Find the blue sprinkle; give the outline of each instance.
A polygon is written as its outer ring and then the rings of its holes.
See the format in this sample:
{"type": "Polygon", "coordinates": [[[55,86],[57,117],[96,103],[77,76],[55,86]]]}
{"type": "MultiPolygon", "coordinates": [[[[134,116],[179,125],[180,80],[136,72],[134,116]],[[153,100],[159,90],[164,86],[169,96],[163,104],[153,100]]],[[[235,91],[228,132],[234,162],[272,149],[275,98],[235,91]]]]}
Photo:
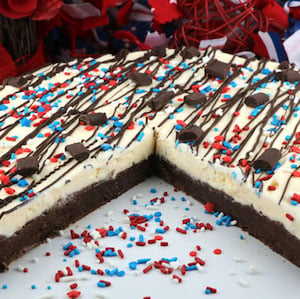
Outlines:
{"type": "Polygon", "coordinates": [[[128,239],[131,241],[135,241],[135,236],[134,238],[133,236],[128,239]]]}
{"type": "Polygon", "coordinates": [[[255,188],[259,188],[261,186],[261,182],[260,181],[256,181],[255,184],[255,188]]]}
{"type": "Polygon", "coordinates": [[[5,283],[2,287],[2,289],[7,289],[8,287],[5,283]]]}
{"type": "Polygon", "coordinates": [[[144,89],[138,89],[134,92],[137,94],[140,94],[146,92],[146,90],[144,89]]]}
{"type": "Polygon", "coordinates": [[[237,178],[237,173],[236,172],[232,172],[232,177],[235,181],[237,178]]]}
{"type": "Polygon", "coordinates": [[[151,188],[150,191],[152,193],[157,193],[157,190],[155,188],[151,188]]]}
{"type": "Polygon", "coordinates": [[[298,204],[298,202],[294,200],[291,200],[291,204],[294,206],[297,206],[298,204]]]}
{"type": "Polygon", "coordinates": [[[139,142],[143,139],[144,135],[144,134],[143,130],[142,132],[140,132],[137,138],[138,143],[139,142]]]}
{"type": "Polygon", "coordinates": [[[128,243],[127,246],[129,248],[133,247],[133,244],[132,243],[128,243]]]}
{"type": "Polygon", "coordinates": [[[144,237],[141,233],[139,236],[139,242],[144,242],[144,237]]]}
{"type": "Polygon", "coordinates": [[[154,232],[164,234],[165,232],[165,230],[160,228],[156,228],[156,231],[154,232]]]}
{"type": "Polygon", "coordinates": [[[103,288],[107,287],[105,286],[107,285],[103,282],[99,282],[101,281],[97,282],[97,286],[103,288]]]}
{"type": "Polygon", "coordinates": [[[129,264],[129,268],[132,270],[136,270],[137,266],[137,262],[130,262],[129,264]]]}
{"type": "Polygon", "coordinates": [[[123,123],[119,121],[116,121],[114,124],[115,127],[119,128],[123,126],[123,123]]]}
{"type": "Polygon", "coordinates": [[[178,113],[183,111],[184,109],[185,108],[181,107],[177,109],[176,108],[176,112],[178,112],[178,113]]]}
{"type": "Polygon", "coordinates": [[[26,180],[22,179],[23,180],[19,180],[17,184],[19,184],[17,185],[21,187],[25,187],[29,184],[28,183],[26,180]]]}
{"type": "Polygon", "coordinates": [[[119,271],[115,274],[117,275],[115,276],[122,277],[125,275],[125,271],[121,270],[123,271],[119,271]]]}
{"type": "Polygon", "coordinates": [[[113,148],[112,145],[105,143],[101,145],[100,148],[105,151],[111,150],[113,148]]]}
{"type": "Polygon", "coordinates": [[[211,294],[211,291],[209,289],[205,289],[205,294],[208,294],[206,295],[211,294]]]}
{"type": "Polygon", "coordinates": [[[154,213],[154,217],[159,217],[163,214],[159,211],[158,211],[154,213]]]}
{"type": "Polygon", "coordinates": [[[31,288],[31,289],[35,290],[33,289],[36,289],[36,285],[32,285],[31,288]]]}
{"type": "Polygon", "coordinates": [[[186,271],[188,271],[197,270],[197,266],[195,265],[191,265],[193,266],[186,266],[186,271]]]}
{"type": "Polygon", "coordinates": [[[175,128],[177,131],[183,130],[182,129],[183,127],[181,125],[177,124],[176,123],[175,128]]]}
{"type": "Polygon", "coordinates": [[[31,119],[30,121],[29,119],[25,117],[26,118],[22,118],[19,122],[20,122],[22,127],[30,127],[31,123],[31,119]]]}
{"type": "Polygon", "coordinates": [[[139,264],[145,264],[151,260],[151,258],[145,258],[143,259],[138,259],[137,262],[139,264]]]}
{"type": "Polygon", "coordinates": [[[89,272],[92,272],[90,273],[94,275],[97,274],[97,271],[94,269],[93,269],[89,272]]]}

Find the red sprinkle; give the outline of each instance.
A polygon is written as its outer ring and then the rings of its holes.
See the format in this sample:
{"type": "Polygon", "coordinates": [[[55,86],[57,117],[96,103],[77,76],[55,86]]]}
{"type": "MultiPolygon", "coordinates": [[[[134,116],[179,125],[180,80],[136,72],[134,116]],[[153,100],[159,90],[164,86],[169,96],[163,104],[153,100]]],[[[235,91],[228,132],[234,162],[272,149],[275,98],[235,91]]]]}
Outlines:
{"type": "Polygon", "coordinates": [[[177,226],[176,231],[182,234],[186,234],[188,232],[186,230],[178,227],[177,226]]]}
{"type": "Polygon", "coordinates": [[[216,249],[212,252],[214,252],[214,254],[218,255],[222,253],[222,250],[220,249],[216,249]]]}
{"type": "Polygon", "coordinates": [[[145,274],[149,272],[149,271],[153,269],[153,266],[152,265],[148,265],[147,267],[143,269],[143,273],[145,274]]]}
{"type": "Polygon", "coordinates": [[[291,221],[294,221],[294,217],[290,214],[288,213],[287,212],[285,216],[291,221]]]}
{"type": "Polygon", "coordinates": [[[193,257],[197,256],[197,252],[196,251],[192,251],[188,254],[192,257],[193,257]]]}
{"type": "Polygon", "coordinates": [[[78,284],[76,283],[74,283],[70,285],[70,289],[72,289],[72,290],[77,288],[78,286],[78,284]]]}
{"type": "Polygon", "coordinates": [[[78,298],[81,294],[81,292],[79,291],[71,291],[67,293],[67,296],[70,298],[78,298]]]}

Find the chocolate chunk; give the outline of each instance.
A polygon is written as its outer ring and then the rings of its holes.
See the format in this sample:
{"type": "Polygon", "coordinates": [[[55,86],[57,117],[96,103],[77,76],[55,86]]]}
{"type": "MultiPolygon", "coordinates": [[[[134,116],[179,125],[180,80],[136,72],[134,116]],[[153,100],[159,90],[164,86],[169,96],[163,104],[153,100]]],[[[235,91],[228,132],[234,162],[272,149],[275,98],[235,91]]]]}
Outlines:
{"type": "Polygon", "coordinates": [[[285,81],[287,81],[291,83],[296,83],[294,82],[300,81],[300,75],[299,71],[292,70],[288,70],[286,74],[286,78],[285,81]]]}
{"type": "Polygon", "coordinates": [[[82,122],[83,122],[84,125],[89,125],[93,126],[105,124],[107,121],[107,117],[105,113],[100,113],[100,112],[98,113],[84,114],[79,117],[79,121],[82,122]]]}
{"type": "Polygon", "coordinates": [[[198,126],[194,125],[190,125],[188,126],[187,126],[179,132],[178,137],[178,141],[183,143],[192,142],[200,143],[203,137],[204,133],[202,129],[198,126]]]}
{"type": "Polygon", "coordinates": [[[129,50],[127,49],[122,49],[116,54],[115,59],[115,60],[119,61],[117,60],[121,60],[125,58],[126,58],[129,52],[129,50]]]}
{"type": "Polygon", "coordinates": [[[131,72],[130,74],[129,72],[128,78],[134,82],[138,86],[147,86],[152,84],[152,79],[150,75],[146,73],[135,72],[131,72]]]}
{"type": "Polygon", "coordinates": [[[199,57],[200,55],[200,53],[198,49],[192,46],[188,47],[184,48],[184,49],[181,53],[182,58],[186,59],[190,59],[194,57],[199,57]]]}
{"type": "Polygon", "coordinates": [[[278,68],[284,70],[286,70],[290,68],[290,65],[288,61],[282,61],[279,66],[278,68]]]}
{"type": "Polygon", "coordinates": [[[207,96],[202,93],[191,93],[193,94],[186,95],[184,98],[184,103],[190,106],[196,107],[194,106],[198,105],[202,105],[206,102],[207,96]]]}
{"type": "Polygon", "coordinates": [[[27,81],[24,77],[18,76],[14,76],[16,77],[9,77],[4,79],[2,83],[3,86],[8,86],[6,85],[12,86],[18,88],[19,88],[26,84],[27,82],[27,81]]]}
{"type": "Polygon", "coordinates": [[[89,152],[87,148],[81,143],[79,142],[80,143],[76,143],[68,145],[65,148],[66,151],[70,153],[72,157],[76,159],[77,161],[81,162],[85,160],[89,157],[89,152]]]}
{"type": "Polygon", "coordinates": [[[222,62],[216,59],[213,60],[213,61],[208,64],[205,68],[205,72],[211,76],[220,78],[221,79],[225,79],[227,76],[230,69],[230,64],[222,62]]]}
{"type": "Polygon", "coordinates": [[[282,81],[286,81],[291,83],[295,83],[296,81],[300,81],[300,73],[298,71],[292,70],[284,70],[281,72],[276,72],[275,75],[278,80],[282,81]]]}
{"type": "Polygon", "coordinates": [[[155,56],[159,58],[161,58],[165,56],[166,56],[166,47],[162,46],[156,46],[152,48],[150,52],[151,57],[152,56],[155,56]]]}
{"type": "Polygon", "coordinates": [[[37,157],[33,156],[29,156],[29,157],[22,158],[18,160],[16,169],[16,173],[21,175],[25,177],[32,175],[38,170],[38,161],[37,157]]]}
{"type": "Polygon", "coordinates": [[[160,91],[162,92],[158,92],[156,96],[149,100],[148,105],[148,106],[152,108],[152,110],[157,111],[161,110],[174,96],[174,92],[172,91],[160,91]]]}
{"type": "Polygon", "coordinates": [[[253,167],[256,169],[260,169],[263,171],[273,170],[276,165],[281,158],[282,157],[281,153],[278,149],[274,148],[268,148],[255,162],[254,160],[253,167]]]}
{"type": "Polygon", "coordinates": [[[255,93],[245,98],[245,104],[249,107],[255,108],[256,107],[262,105],[268,101],[269,100],[269,96],[267,94],[263,93],[255,93]]]}

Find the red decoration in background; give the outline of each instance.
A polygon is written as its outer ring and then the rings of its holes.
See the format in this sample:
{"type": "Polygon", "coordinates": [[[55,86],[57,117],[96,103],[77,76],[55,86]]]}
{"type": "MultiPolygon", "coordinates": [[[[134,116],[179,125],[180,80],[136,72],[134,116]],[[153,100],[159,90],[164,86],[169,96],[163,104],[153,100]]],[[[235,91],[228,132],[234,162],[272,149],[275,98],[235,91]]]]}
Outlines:
{"type": "Polygon", "coordinates": [[[149,3],[154,10],[154,20],[161,24],[165,24],[166,22],[170,22],[179,18],[182,17],[182,14],[178,7],[175,3],[171,3],[170,1],[154,0],[149,0],[149,3]]]}
{"type": "Polygon", "coordinates": [[[214,39],[227,38],[226,44],[222,47],[224,51],[234,53],[251,49],[253,48],[253,41],[251,34],[258,31],[268,31],[268,18],[264,16],[261,10],[254,8],[257,1],[253,0],[244,1],[232,0],[177,0],[178,6],[183,13],[183,16],[187,21],[175,32],[173,46],[177,46],[182,44],[198,47],[201,40],[210,40],[214,39]]]}
{"type": "Polygon", "coordinates": [[[0,13],[9,18],[16,19],[30,17],[34,20],[48,20],[54,17],[59,11],[63,3],[63,0],[0,0],[0,13]]]}

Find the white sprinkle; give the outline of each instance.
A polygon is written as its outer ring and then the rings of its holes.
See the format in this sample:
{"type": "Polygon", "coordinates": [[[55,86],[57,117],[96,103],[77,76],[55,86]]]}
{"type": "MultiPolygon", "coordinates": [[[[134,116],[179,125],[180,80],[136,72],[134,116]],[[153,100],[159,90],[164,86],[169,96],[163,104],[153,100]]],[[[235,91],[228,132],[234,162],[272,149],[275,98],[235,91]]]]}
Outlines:
{"type": "Polygon", "coordinates": [[[107,212],[106,216],[109,217],[113,215],[114,213],[114,211],[112,210],[108,212],[107,212]]]}
{"type": "Polygon", "coordinates": [[[237,225],[237,220],[232,220],[230,223],[231,226],[233,226],[237,225]]]}
{"type": "Polygon", "coordinates": [[[23,272],[24,269],[25,268],[20,265],[18,265],[15,269],[16,271],[23,272]]]}
{"type": "Polygon", "coordinates": [[[31,259],[31,262],[34,263],[38,263],[39,261],[40,260],[36,257],[35,257],[31,259]]]}
{"type": "Polygon", "coordinates": [[[224,215],[223,211],[222,213],[221,211],[218,216],[218,219],[221,219],[224,215]]]}
{"type": "Polygon", "coordinates": [[[52,242],[53,241],[49,238],[47,238],[46,241],[48,244],[52,242]]]}
{"type": "Polygon", "coordinates": [[[234,257],[234,261],[238,263],[243,263],[246,261],[241,257],[234,257]]]}
{"type": "Polygon", "coordinates": [[[54,298],[54,295],[50,294],[46,294],[42,295],[38,298],[41,299],[49,299],[54,298]]]}
{"type": "Polygon", "coordinates": [[[250,265],[248,269],[248,273],[252,275],[258,274],[259,272],[259,271],[256,265],[250,265]]]}
{"type": "Polygon", "coordinates": [[[248,287],[249,285],[244,279],[240,278],[239,278],[237,282],[239,283],[237,284],[239,284],[243,287],[248,287]]]}
{"type": "Polygon", "coordinates": [[[108,295],[105,293],[97,293],[95,294],[96,298],[100,298],[104,299],[108,298],[108,295]]]}
{"type": "Polygon", "coordinates": [[[59,235],[61,236],[65,236],[65,232],[63,230],[59,230],[59,235]]]}

